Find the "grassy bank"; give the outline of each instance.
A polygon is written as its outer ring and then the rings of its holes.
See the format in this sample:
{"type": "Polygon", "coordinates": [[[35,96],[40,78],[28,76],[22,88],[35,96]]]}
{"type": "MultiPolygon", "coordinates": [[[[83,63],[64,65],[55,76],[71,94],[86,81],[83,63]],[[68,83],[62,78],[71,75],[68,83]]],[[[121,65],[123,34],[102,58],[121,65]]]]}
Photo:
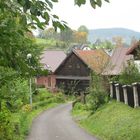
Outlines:
{"type": "Polygon", "coordinates": [[[39,115],[42,112],[50,108],[57,106],[57,105],[65,102],[64,96],[62,94],[58,94],[54,95],[55,94],[50,93],[44,89],[41,89],[39,93],[37,93],[39,94],[34,96],[34,101],[32,109],[31,110],[30,105],[25,105],[24,110],[23,108],[17,113],[13,113],[12,118],[11,118],[15,131],[15,135],[13,137],[14,140],[24,140],[28,134],[31,126],[32,124],[33,119],[39,115]]]}
{"type": "Polygon", "coordinates": [[[111,102],[103,106],[99,109],[92,115],[90,115],[90,112],[86,110],[85,106],[81,105],[83,106],[77,105],[80,107],[75,107],[72,113],[75,118],[79,123],[81,127],[85,128],[88,132],[98,137],[99,139],[104,140],[139,140],[140,138],[140,110],[139,108],[135,109],[129,107],[121,103],[118,103],[114,101],[111,102]]]}

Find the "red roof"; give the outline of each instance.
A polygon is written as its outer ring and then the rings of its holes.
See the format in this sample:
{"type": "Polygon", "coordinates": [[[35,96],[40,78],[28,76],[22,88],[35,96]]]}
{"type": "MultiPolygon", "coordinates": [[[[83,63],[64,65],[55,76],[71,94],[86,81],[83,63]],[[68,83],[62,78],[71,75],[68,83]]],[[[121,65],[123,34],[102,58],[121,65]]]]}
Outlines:
{"type": "Polygon", "coordinates": [[[66,54],[62,51],[56,51],[50,50],[46,50],[42,53],[41,57],[41,61],[40,61],[43,65],[44,69],[48,69],[52,71],[53,72],[54,72],[66,57],[66,54]]]}
{"type": "Polygon", "coordinates": [[[130,48],[129,50],[128,48],[128,52],[127,50],[126,55],[133,54],[134,50],[140,46],[140,41],[139,41],[136,43],[131,47],[130,48]]]}
{"type": "Polygon", "coordinates": [[[132,55],[126,55],[126,53],[128,50],[128,48],[121,47],[119,48],[115,48],[115,49],[109,63],[102,74],[105,75],[119,75],[122,71],[125,65],[127,65],[127,61],[134,58],[133,57],[132,55]]]}
{"type": "Polygon", "coordinates": [[[90,68],[95,71],[99,73],[100,73],[108,62],[109,58],[110,58],[109,56],[104,50],[100,49],[97,49],[93,50],[74,50],[74,52],[83,62],[89,66],[89,68],[90,68]]]}

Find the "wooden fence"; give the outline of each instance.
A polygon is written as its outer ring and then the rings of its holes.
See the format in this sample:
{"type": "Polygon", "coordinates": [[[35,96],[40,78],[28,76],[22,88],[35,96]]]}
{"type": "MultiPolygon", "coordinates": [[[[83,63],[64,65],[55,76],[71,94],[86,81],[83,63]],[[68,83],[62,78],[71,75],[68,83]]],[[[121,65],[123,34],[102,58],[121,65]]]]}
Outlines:
{"type": "Polygon", "coordinates": [[[132,107],[136,107],[135,108],[140,106],[140,83],[134,83],[131,85],[122,85],[118,83],[114,82],[110,82],[110,97],[117,100],[119,102],[123,102],[128,105],[132,107]]]}

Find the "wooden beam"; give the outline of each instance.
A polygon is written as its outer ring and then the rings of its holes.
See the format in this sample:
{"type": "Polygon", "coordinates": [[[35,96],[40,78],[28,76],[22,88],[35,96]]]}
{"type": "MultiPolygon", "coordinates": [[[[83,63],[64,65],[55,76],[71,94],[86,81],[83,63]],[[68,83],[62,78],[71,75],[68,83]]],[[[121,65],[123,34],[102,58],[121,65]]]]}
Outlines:
{"type": "Polygon", "coordinates": [[[90,80],[91,79],[90,76],[80,76],[82,77],[78,76],[56,76],[56,79],[62,79],[75,80],[90,80]]]}

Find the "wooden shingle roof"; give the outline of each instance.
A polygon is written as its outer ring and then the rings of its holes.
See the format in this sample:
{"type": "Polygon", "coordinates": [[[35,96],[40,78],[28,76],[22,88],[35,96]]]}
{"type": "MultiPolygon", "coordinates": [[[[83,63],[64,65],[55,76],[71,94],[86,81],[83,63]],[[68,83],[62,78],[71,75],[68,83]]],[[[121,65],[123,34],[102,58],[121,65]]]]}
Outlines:
{"type": "Polygon", "coordinates": [[[102,71],[108,62],[110,57],[109,56],[103,49],[96,49],[94,50],[83,50],[85,51],[81,50],[75,50],[73,51],[86,65],[91,69],[98,73],[102,72],[102,71]]]}

